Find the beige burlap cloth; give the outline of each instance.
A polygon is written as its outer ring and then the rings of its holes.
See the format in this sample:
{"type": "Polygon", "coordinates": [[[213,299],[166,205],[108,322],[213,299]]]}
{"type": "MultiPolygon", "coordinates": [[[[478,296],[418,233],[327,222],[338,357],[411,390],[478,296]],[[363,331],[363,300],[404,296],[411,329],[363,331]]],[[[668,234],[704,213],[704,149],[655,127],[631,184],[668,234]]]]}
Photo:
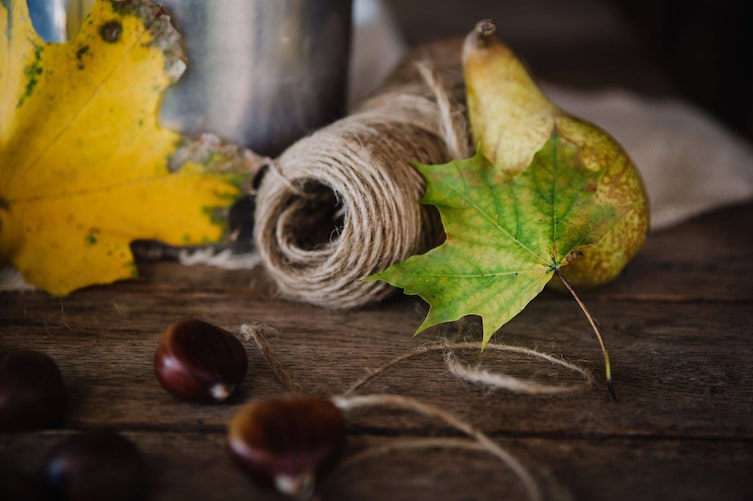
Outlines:
{"type": "Polygon", "coordinates": [[[651,204],[651,226],[653,230],[664,229],[705,211],[750,199],[753,195],[753,151],[750,144],[726,130],[707,115],[686,102],[666,99],[649,99],[622,90],[608,90],[598,93],[585,93],[547,86],[547,93],[558,105],[574,114],[594,122],[611,133],[626,149],[640,170],[646,184],[651,204]]]}

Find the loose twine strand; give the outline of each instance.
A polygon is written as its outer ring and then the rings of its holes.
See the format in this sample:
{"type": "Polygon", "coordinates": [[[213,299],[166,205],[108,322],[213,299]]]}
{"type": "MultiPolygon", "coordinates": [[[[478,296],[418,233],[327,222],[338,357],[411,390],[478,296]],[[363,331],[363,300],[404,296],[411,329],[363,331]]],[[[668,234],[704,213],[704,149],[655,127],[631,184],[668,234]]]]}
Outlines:
{"type": "Polygon", "coordinates": [[[485,434],[470,424],[435,406],[423,403],[415,399],[399,395],[389,394],[372,394],[359,396],[336,396],[331,399],[339,408],[345,411],[357,408],[368,407],[390,407],[409,410],[428,417],[436,418],[471,437],[486,451],[499,459],[512,470],[524,486],[531,500],[537,501],[542,499],[541,492],[538,485],[528,470],[512,455],[492,440],[485,434]]]}
{"type": "Polygon", "coordinates": [[[283,297],[337,309],[358,307],[383,299],[395,290],[382,281],[365,282],[361,279],[439,244],[444,235],[436,209],[417,203],[425,189],[425,181],[409,162],[439,164],[468,156],[468,137],[462,102],[464,98],[458,46],[427,46],[407,59],[395,72],[382,89],[352,114],[298,141],[271,163],[258,188],[255,219],[255,244],[264,265],[283,297]]]}
{"type": "MultiPolygon", "coordinates": [[[[409,359],[431,352],[440,350],[445,352],[444,361],[449,372],[459,379],[494,389],[503,389],[519,393],[534,395],[552,395],[581,391],[593,385],[593,377],[589,371],[551,355],[521,347],[492,343],[486,344],[486,350],[515,353],[543,360],[579,374],[584,379],[580,384],[549,385],[521,379],[513,376],[496,373],[477,367],[472,367],[459,361],[454,354],[455,350],[480,349],[481,342],[442,342],[423,346],[413,351],[397,356],[354,383],[342,394],[330,398],[343,411],[367,407],[398,408],[442,421],[473,439],[478,447],[502,461],[519,479],[531,500],[542,500],[541,490],[534,478],[520,461],[471,424],[440,408],[402,395],[384,394],[354,395],[356,391],[389,369],[409,359]]],[[[240,334],[248,342],[252,340],[286,389],[294,393],[303,393],[302,388],[286,370],[271,348],[264,332],[272,328],[261,323],[241,324],[240,334]]],[[[438,438],[422,441],[420,447],[456,447],[469,448],[467,443],[438,438]]],[[[404,448],[416,448],[417,444],[408,439],[404,444],[400,441],[380,450],[387,452],[404,448]]],[[[348,464],[372,457],[381,452],[371,452],[351,459],[348,464]]]]}
{"type": "MultiPolygon", "coordinates": [[[[361,279],[439,244],[444,235],[436,209],[418,204],[426,183],[409,162],[439,164],[469,156],[468,129],[463,107],[464,92],[459,46],[446,43],[426,46],[408,57],[379,92],[350,115],[298,141],[272,162],[256,193],[255,240],[261,259],[283,297],[337,309],[359,307],[383,299],[395,290],[381,281],[365,282],[361,279]]],[[[353,383],[344,393],[331,398],[343,411],[365,407],[399,408],[440,420],[468,436],[473,442],[434,438],[418,442],[408,439],[351,459],[349,463],[381,453],[403,448],[454,447],[481,449],[502,461],[517,476],[532,501],[542,499],[541,489],[522,463],[471,424],[442,409],[405,396],[390,394],[355,395],[355,392],[386,371],[407,360],[430,352],[443,351],[446,369],[458,379],[493,389],[532,395],[551,395],[581,391],[594,384],[590,372],[556,357],[525,348],[489,343],[486,350],[514,353],[542,360],[579,374],[584,379],[580,384],[548,385],[474,367],[457,360],[456,351],[481,348],[481,342],[444,342],[423,346],[414,351],[402,354],[353,383]]],[[[291,392],[304,393],[273,352],[263,332],[270,327],[257,323],[241,325],[241,334],[247,341],[252,339],[282,384],[291,392]]]]}

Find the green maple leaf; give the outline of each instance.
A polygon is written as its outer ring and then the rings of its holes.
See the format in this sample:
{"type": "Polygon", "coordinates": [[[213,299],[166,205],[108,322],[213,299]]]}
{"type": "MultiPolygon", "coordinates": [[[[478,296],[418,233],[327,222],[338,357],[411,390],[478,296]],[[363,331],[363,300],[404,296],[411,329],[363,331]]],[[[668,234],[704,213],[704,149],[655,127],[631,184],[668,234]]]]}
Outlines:
{"type": "Polygon", "coordinates": [[[431,305],[428,314],[416,333],[438,324],[457,320],[466,315],[477,315],[482,318],[484,347],[498,329],[521,311],[544,287],[558,269],[566,265],[577,247],[597,242],[619,219],[619,208],[598,203],[594,195],[604,170],[591,171],[581,163],[579,147],[560,135],[555,126],[550,138],[537,153],[527,169],[513,177],[480,155],[442,165],[414,165],[427,181],[427,191],[421,202],[435,205],[439,210],[446,235],[444,243],[424,254],[413,256],[367,279],[385,281],[404,290],[408,294],[420,296],[431,305]]]}

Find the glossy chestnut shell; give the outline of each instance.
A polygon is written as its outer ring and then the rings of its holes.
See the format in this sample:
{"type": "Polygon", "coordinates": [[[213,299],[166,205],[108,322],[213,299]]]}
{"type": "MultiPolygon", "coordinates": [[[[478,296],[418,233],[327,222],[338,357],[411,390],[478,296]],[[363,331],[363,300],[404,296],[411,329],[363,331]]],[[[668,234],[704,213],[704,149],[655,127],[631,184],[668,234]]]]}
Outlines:
{"type": "Polygon", "coordinates": [[[62,375],[55,361],[46,354],[34,350],[22,349],[0,350],[0,432],[30,431],[59,425],[65,417],[67,402],[66,390],[62,375]]]}
{"type": "Polygon", "coordinates": [[[206,322],[198,320],[183,320],[170,325],[163,334],[159,345],[154,354],[154,368],[158,381],[166,390],[174,395],[188,400],[206,402],[221,402],[230,396],[243,381],[248,367],[247,354],[240,340],[229,332],[206,322]]]}
{"type": "Polygon", "coordinates": [[[253,402],[242,408],[232,419],[228,428],[228,446],[236,461],[255,479],[265,485],[274,487],[279,491],[290,496],[303,497],[312,492],[315,478],[334,463],[344,444],[346,432],[345,420],[340,410],[329,400],[319,398],[298,396],[253,402]]]}

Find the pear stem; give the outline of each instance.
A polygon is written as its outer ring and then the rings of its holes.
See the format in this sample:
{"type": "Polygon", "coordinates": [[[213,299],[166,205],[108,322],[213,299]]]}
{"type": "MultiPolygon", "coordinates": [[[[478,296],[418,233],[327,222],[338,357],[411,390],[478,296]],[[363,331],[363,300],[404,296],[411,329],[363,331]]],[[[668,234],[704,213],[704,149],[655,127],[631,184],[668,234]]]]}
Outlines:
{"type": "Polygon", "coordinates": [[[478,46],[485,46],[493,37],[496,30],[495,23],[490,19],[484,19],[476,24],[474,31],[474,37],[475,41],[478,46]]]}
{"type": "Polygon", "coordinates": [[[616,395],[613,384],[611,374],[611,366],[608,352],[603,338],[598,328],[594,319],[587,308],[568,281],[564,277],[560,269],[557,269],[556,272],[559,278],[571,294],[585,315],[600,345],[604,360],[605,366],[605,377],[607,384],[607,388],[613,401],[616,401],[616,395]]]}

